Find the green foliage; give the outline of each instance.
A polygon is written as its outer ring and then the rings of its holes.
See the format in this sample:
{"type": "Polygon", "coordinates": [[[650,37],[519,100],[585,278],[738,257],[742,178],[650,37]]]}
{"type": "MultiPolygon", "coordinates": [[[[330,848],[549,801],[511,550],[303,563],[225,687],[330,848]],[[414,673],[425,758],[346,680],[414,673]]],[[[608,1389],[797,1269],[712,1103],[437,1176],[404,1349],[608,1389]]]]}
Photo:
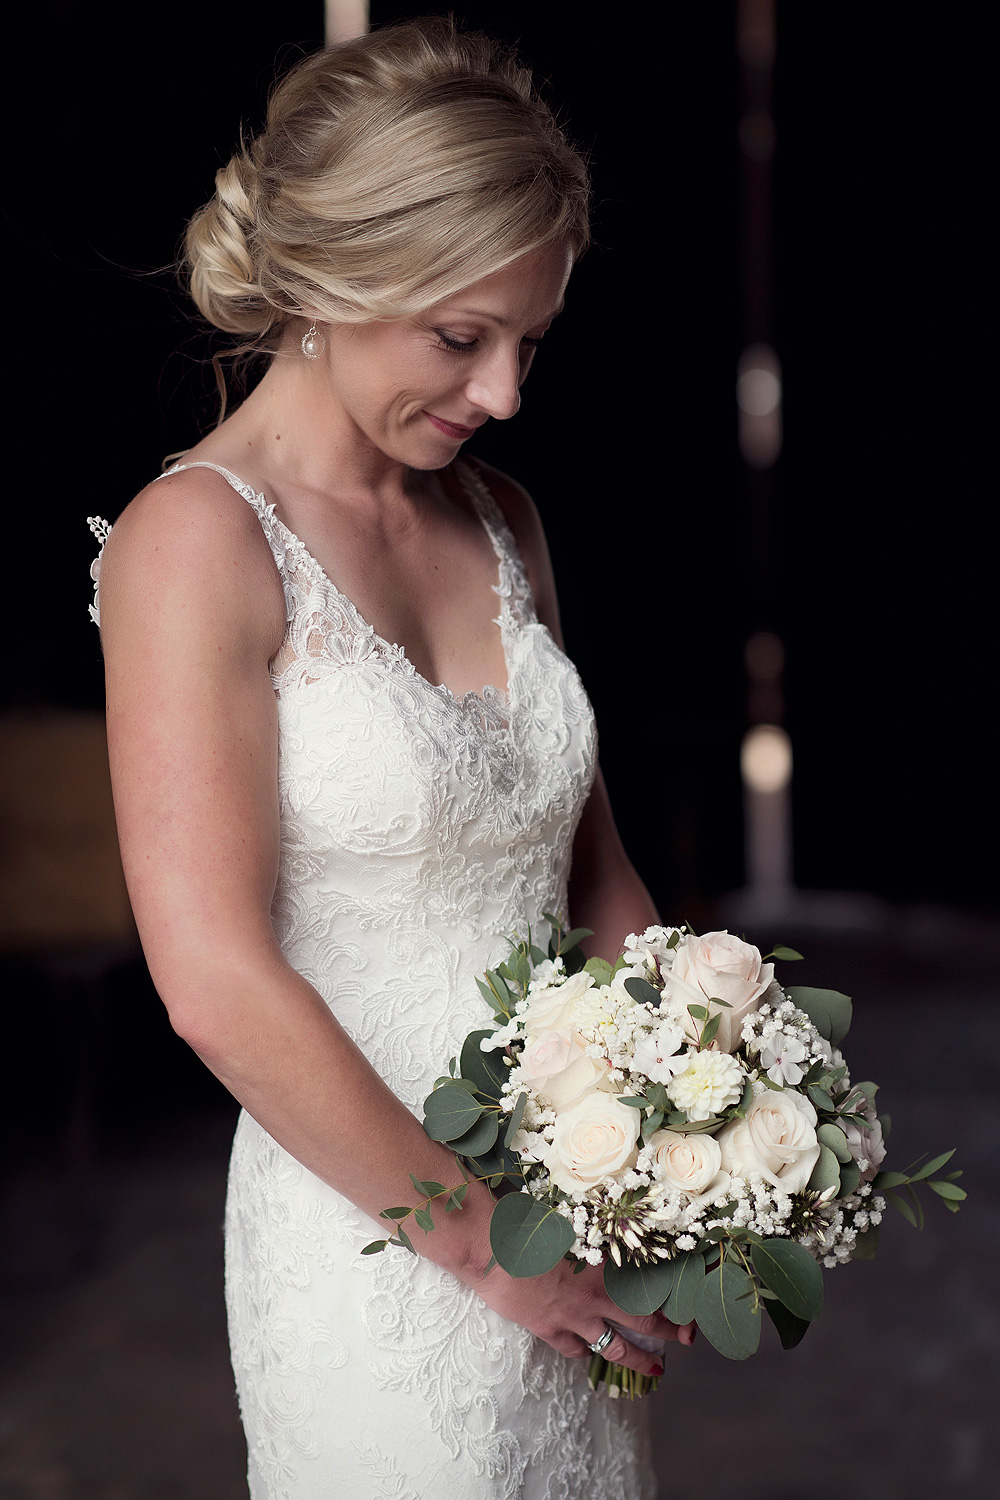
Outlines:
{"type": "Polygon", "coordinates": [[[429,1137],[434,1140],[448,1142],[456,1141],[468,1131],[483,1115],[484,1109],[468,1091],[457,1082],[449,1082],[431,1093],[424,1102],[425,1114],[424,1128],[429,1137]]]}
{"type": "Polygon", "coordinates": [[[766,1287],[775,1293],[787,1310],[797,1318],[808,1322],[818,1317],[823,1309],[823,1277],[821,1268],[809,1253],[793,1239],[775,1237],[751,1246],[750,1256],[753,1267],[766,1287]]]}
{"type": "Polygon", "coordinates": [[[825,1123],[818,1126],[817,1131],[817,1137],[821,1145],[826,1146],[834,1155],[839,1163],[843,1165],[853,1160],[849,1145],[842,1129],[837,1125],[830,1123],[825,1123]]]}
{"type": "Polygon", "coordinates": [[[648,1004],[658,1008],[661,1001],[661,993],[645,979],[633,976],[624,981],[624,987],[632,999],[639,1004],[648,1004]]]}
{"type": "Polygon", "coordinates": [[[722,1259],[718,1266],[702,1279],[695,1295],[695,1316],[700,1330],[717,1351],[732,1360],[743,1360],[755,1353],[759,1345],[761,1325],[760,1309],[751,1278],[739,1266],[722,1259]]]}
{"type": "Polygon", "coordinates": [[[510,1193],[499,1201],[493,1211],[490,1226],[491,1249],[499,1265],[511,1276],[521,1278],[541,1275],[552,1269],[572,1247],[575,1237],[571,1223],[552,1207],[540,1202],[527,1193],[510,1193]]]}
{"type": "Polygon", "coordinates": [[[503,1144],[505,1148],[509,1148],[514,1135],[520,1128],[528,1099],[527,1092],[522,1091],[518,1096],[504,1134],[503,1144]]]}
{"type": "Polygon", "coordinates": [[[473,1031],[466,1039],[461,1050],[460,1069],[462,1077],[472,1083],[480,1094],[491,1101],[498,1102],[509,1071],[503,1060],[505,1055],[501,1050],[483,1051],[479,1043],[493,1035],[491,1029],[473,1031]]]}
{"type": "Polygon", "coordinates": [[[840,1166],[840,1185],[836,1197],[843,1198],[851,1196],[857,1189],[860,1182],[861,1172],[857,1162],[853,1160],[840,1166]]]}
{"type": "Polygon", "coordinates": [[[706,1274],[706,1263],[703,1255],[695,1250],[670,1263],[675,1267],[671,1289],[663,1308],[667,1317],[678,1326],[694,1321],[695,1316],[695,1300],[698,1288],[706,1274]]]}
{"type": "Polygon", "coordinates": [[[488,1109],[483,1112],[472,1128],[456,1139],[448,1141],[451,1147],[459,1156],[476,1157],[492,1150],[498,1140],[500,1121],[499,1111],[488,1109]]]}
{"type": "Polygon", "coordinates": [[[363,1247],[361,1254],[366,1255],[377,1253],[384,1251],[389,1242],[386,1239],[374,1241],[363,1247]]]}
{"type": "Polygon", "coordinates": [[[598,986],[604,986],[610,984],[613,973],[612,966],[605,960],[598,958],[591,958],[584,966],[584,971],[592,976],[598,986]]]}
{"type": "Polygon", "coordinates": [[[778,1333],[782,1348],[787,1351],[797,1346],[801,1341],[810,1326],[808,1321],[795,1317],[780,1300],[773,1298],[764,1300],[764,1306],[778,1333]]]}
{"type": "Polygon", "coordinates": [[[767,957],[768,959],[773,958],[784,961],[799,961],[803,959],[803,955],[797,951],[785,945],[780,944],[776,944],[772,951],[767,957]]]}
{"type": "Polygon", "coordinates": [[[822,1036],[837,1047],[847,1034],[852,1020],[852,1005],[850,997],[836,991],[809,987],[794,986],[787,989],[786,993],[794,1005],[808,1015],[822,1036]]]}
{"type": "Polygon", "coordinates": [[[820,1154],[809,1180],[808,1185],[810,1190],[822,1192],[831,1187],[839,1188],[840,1180],[840,1165],[832,1150],[824,1145],[820,1145],[820,1154]]]}
{"type": "Polygon", "coordinates": [[[618,1267],[609,1256],[604,1265],[604,1284],[609,1296],[626,1313],[641,1316],[651,1314],[659,1309],[667,1299],[674,1285],[679,1261],[657,1261],[647,1265],[638,1265],[627,1262],[618,1267]]]}

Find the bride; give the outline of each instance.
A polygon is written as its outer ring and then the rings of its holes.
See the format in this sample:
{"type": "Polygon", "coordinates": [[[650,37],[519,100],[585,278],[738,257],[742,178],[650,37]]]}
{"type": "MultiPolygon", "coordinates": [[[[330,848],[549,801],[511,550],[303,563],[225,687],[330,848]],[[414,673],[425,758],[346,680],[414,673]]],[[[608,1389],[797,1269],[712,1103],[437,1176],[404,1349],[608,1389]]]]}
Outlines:
{"type": "Polygon", "coordinates": [[[652,1500],[645,1408],[588,1391],[589,1346],[639,1371],[658,1374],[662,1360],[607,1325],[611,1316],[646,1344],[693,1337],[661,1316],[629,1318],[606,1297],[599,1267],[517,1281],[489,1262],[490,1191],[481,1183],[408,1253],[361,1256],[383,1206],[417,1201],[409,1177],[457,1182],[454,1157],[422,1131],[419,1104],[467,1032],[485,1019],[474,978],[549,909],[594,928],[600,952],[657,917],[621,847],[596,766],[593,712],[561,643],[552,575],[538,515],[520,485],[459,452],[482,423],[513,417],[534,354],[561,308],[572,265],[588,240],[586,171],[517,63],[484,39],[432,20],[386,29],[303,60],[275,90],[264,131],[219,171],[215,196],[192,220],[186,237],[191,291],[203,315],[247,349],[271,355],[264,377],[235,413],[126,508],[103,547],[98,596],[107,674],[109,744],[123,859],[146,957],[173,1024],[241,1103],[226,1205],[226,1280],[231,1342],[254,1500],[652,1500]]]}

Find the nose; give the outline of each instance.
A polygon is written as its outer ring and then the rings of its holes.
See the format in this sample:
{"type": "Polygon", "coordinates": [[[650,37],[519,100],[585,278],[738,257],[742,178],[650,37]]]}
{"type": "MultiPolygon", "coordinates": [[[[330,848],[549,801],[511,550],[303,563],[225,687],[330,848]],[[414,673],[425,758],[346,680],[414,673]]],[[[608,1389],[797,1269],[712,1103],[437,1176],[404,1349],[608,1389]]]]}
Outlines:
{"type": "Polygon", "coordinates": [[[477,407],[498,420],[508,419],[516,415],[520,407],[520,388],[521,378],[520,349],[512,356],[506,352],[498,352],[476,369],[469,381],[466,390],[467,398],[477,407]]]}

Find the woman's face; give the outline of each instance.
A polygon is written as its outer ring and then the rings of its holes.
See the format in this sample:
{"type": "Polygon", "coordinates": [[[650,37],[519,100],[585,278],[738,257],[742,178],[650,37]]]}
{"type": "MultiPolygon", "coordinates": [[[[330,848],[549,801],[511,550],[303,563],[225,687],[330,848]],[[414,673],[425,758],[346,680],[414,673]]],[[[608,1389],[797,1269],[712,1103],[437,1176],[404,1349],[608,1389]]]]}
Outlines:
{"type": "Polygon", "coordinates": [[[433,471],[455,458],[465,440],[490,417],[506,420],[518,411],[522,385],[539,342],[561,307],[572,264],[570,249],[555,245],[529,254],[410,319],[354,325],[323,325],[328,344],[316,377],[327,380],[353,431],[352,436],[366,441],[391,459],[417,469],[433,471]]]}

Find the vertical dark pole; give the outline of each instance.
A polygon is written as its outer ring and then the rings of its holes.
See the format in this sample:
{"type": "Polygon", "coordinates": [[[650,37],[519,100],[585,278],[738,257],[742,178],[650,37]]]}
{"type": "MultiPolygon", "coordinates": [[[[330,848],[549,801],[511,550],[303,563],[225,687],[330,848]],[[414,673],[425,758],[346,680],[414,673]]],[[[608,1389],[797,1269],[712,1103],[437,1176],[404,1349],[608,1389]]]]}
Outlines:
{"type": "Polygon", "coordinates": [[[749,728],[742,744],[741,768],[744,787],[746,882],[758,917],[777,916],[788,908],[792,889],[791,826],[791,746],[782,724],[784,646],[773,628],[774,600],[778,593],[778,564],[774,512],[774,468],[782,445],[782,378],[780,361],[772,343],[773,263],[772,228],[772,168],[777,135],[773,113],[773,78],[776,49],[775,0],[737,0],[737,48],[741,81],[742,108],[738,136],[742,164],[743,208],[742,256],[744,347],[738,363],[736,389],[738,431],[747,497],[753,584],[754,632],[746,644],[749,728]]]}

